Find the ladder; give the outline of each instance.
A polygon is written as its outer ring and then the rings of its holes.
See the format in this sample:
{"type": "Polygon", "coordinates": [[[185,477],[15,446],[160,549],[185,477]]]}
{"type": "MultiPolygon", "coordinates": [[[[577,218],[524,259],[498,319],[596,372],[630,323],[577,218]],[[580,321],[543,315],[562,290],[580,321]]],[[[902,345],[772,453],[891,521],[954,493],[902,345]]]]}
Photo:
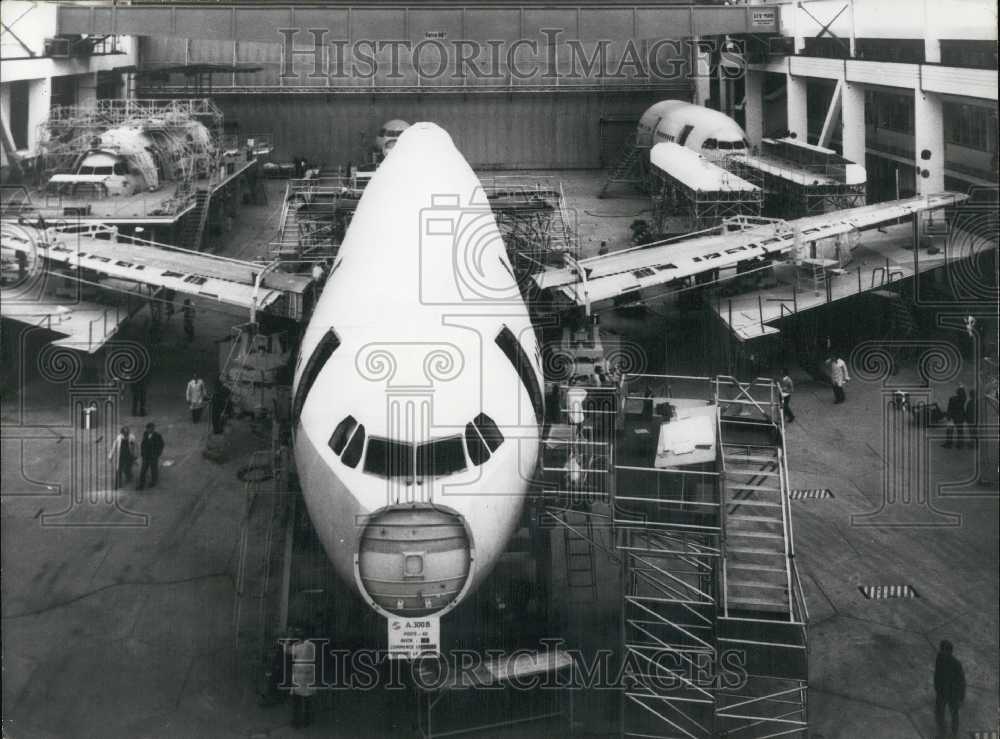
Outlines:
{"type": "Polygon", "coordinates": [[[567,525],[562,526],[567,586],[571,601],[576,602],[593,601],[597,599],[597,583],[596,564],[592,542],[594,535],[592,517],[585,514],[573,516],[568,510],[565,514],[567,525]],[[583,528],[583,533],[578,533],[574,529],[583,528]],[[573,598],[573,594],[580,594],[578,599],[573,598]]]}
{"type": "Polygon", "coordinates": [[[598,197],[604,197],[609,187],[615,184],[640,184],[641,180],[638,170],[640,154],[644,150],[632,141],[623,150],[616,164],[612,169],[604,183],[598,197]]]}

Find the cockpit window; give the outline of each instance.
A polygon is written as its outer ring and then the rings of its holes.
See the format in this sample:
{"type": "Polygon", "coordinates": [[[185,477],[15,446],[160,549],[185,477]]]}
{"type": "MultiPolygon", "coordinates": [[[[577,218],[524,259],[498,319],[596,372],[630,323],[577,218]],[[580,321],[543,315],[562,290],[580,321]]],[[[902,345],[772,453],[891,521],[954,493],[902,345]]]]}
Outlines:
{"type": "Polygon", "coordinates": [[[527,355],[517,338],[505,325],[496,337],[495,342],[512,364],[528,393],[532,404],[537,423],[540,427],[544,419],[544,398],[536,375],[527,355]]]}
{"type": "Polygon", "coordinates": [[[293,403],[293,418],[298,419],[309,392],[319,373],[327,361],[340,344],[339,337],[331,328],[323,337],[310,357],[307,363],[297,389],[293,403]]]}
{"type": "Polygon", "coordinates": [[[365,440],[365,431],[363,425],[359,425],[350,440],[341,458],[342,462],[347,466],[351,468],[355,468],[360,460],[364,450],[365,440]]]}
{"type": "Polygon", "coordinates": [[[477,415],[473,422],[488,447],[490,452],[495,452],[504,440],[503,434],[493,420],[488,416],[482,413],[477,415]]]}
{"type": "Polygon", "coordinates": [[[364,471],[384,477],[413,477],[413,448],[411,444],[378,437],[370,437],[365,458],[364,471]]]}
{"type": "Polygon", "coordinates": [[[330,438],[329,445],[333,452],[339,456],[342,452],[351,434],[357,426],[356,418],[349,415],[338,424],[330,438]]]}
{"type": "Polygon", "coordinates": [[[468,423],[465,429],[465,437],[470,459],[471,459],[474,465],[478,466],[486,462],[490,458],[490,453],[485,442],[480,435],[473,423],[468,423]]]}
{"type": "Polygon", "coordinates": [[[127,163],[123,161],[116,161],[114,165],[113,170],[115,175],[124,176],[128,175],[129,172],[127,163]]]}
{"type": "Polygon", "coordinates": [[[722,150],[732,150],[732,143],[725,141],[719,141],[718,144],[718,148],[722,150]]]}
{"type": "Polygon", "coordinates": [[[717,139],[709,138],[703,143],[702,147],[703,149],[714,150],[718,147],[718,143],[717,139]]]}
{"type": "Polygon", "coordinates": [[[441,476],[449,475],[466,469],[466,460],[461,436],[455,436],[434,440],[418,445],[416,457],[418,477],[441,476]]]}

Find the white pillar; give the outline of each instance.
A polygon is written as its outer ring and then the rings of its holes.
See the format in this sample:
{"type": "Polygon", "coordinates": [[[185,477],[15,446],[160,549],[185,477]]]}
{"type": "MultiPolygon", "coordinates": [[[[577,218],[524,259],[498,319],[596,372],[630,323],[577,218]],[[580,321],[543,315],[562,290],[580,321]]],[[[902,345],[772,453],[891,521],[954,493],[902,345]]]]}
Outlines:
{"type": "Polygon", "coordinates": [[[843,156],[848,159],[860,165],[865,167],[866,142],[865,119],[865,94],[862,86],[845,82],[842,89],[841,111],[843,156]]]}
{"type": "Polygon", "coordinates": [[[944,151],[943,106],[940,95],[914,90],[914,127],[915,163],[919,170],[916,176],[916,188],[919,195],[944,191],[944,151]]]}
{"type": "Polygon", "coordinates": [[[709,53],[699,48],[700,37],[694,37],[690,40],[692,44],[691,51],[692,67],[694,71],[692,76],[694,80],[694,104],[704,106],[709,98],[710,94],[711,61],[709,53]]]}
{"type": "Polygon", "coordinates": [[[727,115],[730,115],[731,111],[729,107],[729,80],[727,75],[724,71],[724,67],[721,62],[717,68],[719,98],[718,105],[718,109],[727,115]]]}
{"type": "Polygon", "coordinates": [[[945,4],[943,8],[938,8],[939,0],[924,0],[924,22],[923,26],[924,34],[925,58],[927,63],[940,63],[941,57],[939,32],[937,30],[939,23],[948,19],[936,17],[940,14],[947,15],[949,7],[953,13],[957,11],[951,4],[945,4]]]}
{"type": "Polygon", "coordinates": [[[797,134],[798,140],[804,142],[808,141],[808,128],[806,91],[808,78],[786,74],[787,126],[790,132],[797,134]]]}
{"type": "Polygon", "coordinates": [[[748,69],[745,75],[745,129],[751,145],[759,145],[764,132],[763,90],[764,72],[752,71],[748,69]]]}

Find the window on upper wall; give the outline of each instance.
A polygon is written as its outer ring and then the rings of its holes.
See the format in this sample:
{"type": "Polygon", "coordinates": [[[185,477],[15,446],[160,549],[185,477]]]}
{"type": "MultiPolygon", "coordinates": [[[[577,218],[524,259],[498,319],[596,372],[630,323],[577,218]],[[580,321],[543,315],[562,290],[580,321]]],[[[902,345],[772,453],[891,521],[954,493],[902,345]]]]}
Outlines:
{"type": "Polygon", "coordinates": [[[995,109],[965,104],[945,102],[943,111],[944,119],[945,142],[985,152],[996,152],[998,143],[997,134],[997,113],[995,109]]]}
{"type": "Polygon", "coordinates": [[[9,82],[9,98],[10,132],[16,149],[21,150],[28,148],[28,126],[30,101],[30,80],[22,80],[9,82]]]}

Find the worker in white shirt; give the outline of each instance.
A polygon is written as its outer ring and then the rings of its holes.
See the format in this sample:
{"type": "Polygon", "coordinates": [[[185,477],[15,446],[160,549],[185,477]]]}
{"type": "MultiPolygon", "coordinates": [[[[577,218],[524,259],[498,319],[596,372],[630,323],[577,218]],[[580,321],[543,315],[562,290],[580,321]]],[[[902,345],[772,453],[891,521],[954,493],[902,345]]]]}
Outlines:
{"type": "Polygon", "coordinates": [[[831,361],[830,370],[830,375],[833,388],[835,405],[845,401],[844,387],[850,380],[846,363],[839,355],[835,355],[831,361]]]}

